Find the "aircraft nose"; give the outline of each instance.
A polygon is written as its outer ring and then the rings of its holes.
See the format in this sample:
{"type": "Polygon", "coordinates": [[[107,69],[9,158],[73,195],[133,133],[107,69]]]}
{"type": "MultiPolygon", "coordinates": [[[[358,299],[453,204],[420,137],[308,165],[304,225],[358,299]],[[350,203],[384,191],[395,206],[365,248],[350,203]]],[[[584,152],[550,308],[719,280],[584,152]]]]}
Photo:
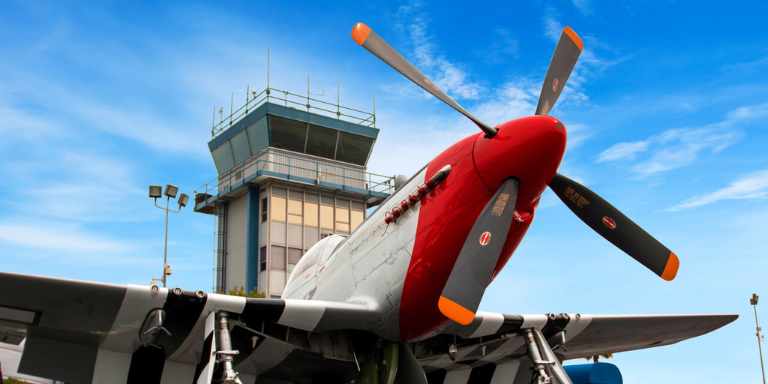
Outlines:
{"type": "Polygon", "coordinates": [[[516,177],[521,182],[518,192],[517,205],[530,203],[539,197],[557,172],[565,151],[567,140],[567,132],[563,123],[554,117],[538,115],[513,120],[498,126],[498,134],[490,140],[480,134],[476,140],[473,154],[476,168],[481,179],[491,191],[495,191],[500,187],[503,180],[510,177],[516,177]]]}

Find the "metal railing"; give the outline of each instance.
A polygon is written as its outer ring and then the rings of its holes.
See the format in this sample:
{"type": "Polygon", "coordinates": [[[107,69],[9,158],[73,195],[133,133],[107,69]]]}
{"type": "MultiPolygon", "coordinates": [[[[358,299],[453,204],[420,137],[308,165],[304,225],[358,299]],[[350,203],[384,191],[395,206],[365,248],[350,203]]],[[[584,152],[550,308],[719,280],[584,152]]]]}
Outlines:
{"type": "MultiPolygon", "coordinates": [[[[222,192],[229,190],[233,185],[261,171],[271,172],[306,179],[314,180],[318,185],[323,182],[375,192],[390,194],[394,191],[394,176],[386,176],[366,172],[362,167],[358,169],[330,161],[319,161],[307,155],[301,156],[291,155],[274,148],[263,150],[207,183],[194,191],[196,197],[200,195],[215,196],[222,192]]],[[[196,199],[196,205],[200,203],[196,199]]]]}
{"type": "Polygon", "coordinates": [[[299,106],[304,109],[339,119],[345,119],[353,123],[375,128],[375,114],[341,106],[338,102],[335,104],[312,98],[308,94],[306,96],[272,88],[267,88],[257,94],[254,94],[252,98],[248,98],[245,104],[235,111],[231,105],[231,112],[229,116],[223,117],[223,106],[219,109],[220,119],[219,124],[215,123],[216,108],[214,107],[212,127],[212,138],[216,136],[243,118],[251,111],[266,102],[279,103],[295,108],[299,106]]]}

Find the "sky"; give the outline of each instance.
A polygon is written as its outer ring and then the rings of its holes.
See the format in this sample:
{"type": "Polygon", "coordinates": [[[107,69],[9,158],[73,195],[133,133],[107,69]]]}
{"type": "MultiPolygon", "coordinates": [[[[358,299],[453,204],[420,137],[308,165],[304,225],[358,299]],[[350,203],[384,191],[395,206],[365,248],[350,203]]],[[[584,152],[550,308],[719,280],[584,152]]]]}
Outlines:
{"type": "MultiPolygon", "coordinates": [[[[765,284],[768,206],[768,130],[768,36],[764,31],[765,2],[571,0],[567,1],[425,2],[418,1],[256,2],[53,2],[2,1],[0,20],[0,164],[0,270],[123,284],[144,284],[161,275],[165,216],[148,197],[148,185],[175,184],[188,195],[217,176],[207,147],[213,110],[233,98],[236,108],[244,102],[247,87],[263,90],[267,81],[267,52],[270,48],[270,87],[304,93],[307,73],[311,73],[310,91],[333,103],[339,83],[341,105],[371,112],[375,93],[377,127],[382,129],[368,165],[371,173],[411,175],[452,143],[477,131],[473,123],[421,90],[356,44],[349,35],[356,21],[366,23],[472,114],[492,125],[533,114],[549,61],[563,26],[570,26],[582,37],[585,49],[552,114],[564,122],[570,138],[560,172],[590,187],[674,251],[682,261],[676,280],[666,283],[583,225],[551,192],[544,194],[535,222],[515,255],[487,291],[480,310],[508,313],[682,314],[740,314],[739,320],[713,333],[672,346],[618,354],[609,361],[620,367],[626,383],[760,382],[760,372],[753,313],[748,301],[753,292],[768,295],[765,284]]],[[[209,291],[212,285],[214,217],[195,212],[189,206],[170,216],[168,256],[173,272],[168,285],[209,291]]],[[[758,305],[757,315],[768,316],[758,305]]]]}

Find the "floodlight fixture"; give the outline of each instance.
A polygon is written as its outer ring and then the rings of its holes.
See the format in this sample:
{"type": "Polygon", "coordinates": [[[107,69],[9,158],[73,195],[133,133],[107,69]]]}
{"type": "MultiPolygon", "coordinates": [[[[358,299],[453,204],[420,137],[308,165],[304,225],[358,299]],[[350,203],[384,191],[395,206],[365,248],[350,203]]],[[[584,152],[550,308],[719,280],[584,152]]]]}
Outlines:
{"type": "Polygon", "coordinates": [[[757,305],[758,303],[759,296],[753,293],[753,295],[751,299],[750,300],[750,304],[753,305],[757,305]]]}
{"type": "Polygon", "coordinates": [[[149,197],[152,198],[158,198],[162,197],[162,186],[149,186],[149,197]]]}
{"type": "Polygon", "coordinates": [[[178,192],[178,187],[170,184],[167,184],[165,190],[165,195],[171,198],[176,198],[176,196],[178,192]]]}
{"type": "Polygon", "coordinates": [[[189,199],[189,196],[182,192],[178,200],[178,203],[180,207],[185,207],[189,199]]]}

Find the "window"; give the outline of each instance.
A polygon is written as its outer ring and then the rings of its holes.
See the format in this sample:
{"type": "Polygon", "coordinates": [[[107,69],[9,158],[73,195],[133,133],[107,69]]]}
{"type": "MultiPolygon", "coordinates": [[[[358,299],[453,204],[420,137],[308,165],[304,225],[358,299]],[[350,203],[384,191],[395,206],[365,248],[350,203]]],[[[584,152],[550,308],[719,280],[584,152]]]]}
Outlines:
{"type": "Polygon", "coordinates": [[[286,199],[281,197],[276,197],[272,196],[272,215],[271,217],[273,222],[286,222],[286,199]]]}
{"type": "Polygon", "coordinates": [[[320,207],[320,225],[322,229],[326,229],[333,230],[334,228],[334,206],[322,205],[320,207]]]}
{"type": "Polygon", "coordinates": [[[267,220],[268,216],[267,217],[268,209],[268,204],[267,206],[268,201],[266,197],[262,199],[261,208],[261,222],[265,222],[267,220]]]}
{"type": "Polygon", "coordinates": [[[365,217],[365,213],[363,211],[351,210],[351,219],[350,221],[351,229],[354,230],[363,222],[365,217]]]}
{"type": "Polygon", "coordinates": [[[326,158],[333,159],[336,148],[338,131],[328,128],[310,124],[309,127],[308,137],[306,153],[312,155],[326,158]]]}
{"type": "Polygon", "coordinates": [[[306,226],[311,227],[318,227],[318,204],[316,203],[304,202],[304,222],[306,226]]]}
{"type": "Polygon", "coordinates": [[[302,201],[290,199],[288,202],[288,223],[302,225],[302,201]]]}
{"type": "Polygon", "coordinates": [[[260,254],[259,271],[266,271],[267,267],[267,251],[266,247],[262,247],[261,249],[260,247],[260,254]]]}
{"type": "Polygon", "coordinates": [[[345,132],[340,132],[338,147],[336,153],[336,160],[361,165],[365,165],[367,158],[373,144],[373,139],[359,135],[345,132]]]}
{"type": "Polygon", "coordinates": [[[226,141],[226,142],[215,149],[211,152],[214,162],[216,168],[219,175],[223,174],[233,168],[235,165],[230,141],[226,141]]]}
{"type": "Polygon", "coordinates": [[[336,207],[336,232],[350,232],[350,226],[349,209],[345,208],[340,208],[336,207]]]}
{"type": "Polygon", "coordinates": [[[271,146],[301,153],[304,152],[307,133],[307,123],[289,119],[272,115],[269,115],[269,123],[271,135],[271,146]]]}
{"type": "Polygon", "coordinates": [[[286,270],[286,247],[272,246],[271,249],[271,264],[272,262],[271,269],[274,270],[286,270]]]}
{"type": "Polygon", "coordinates": [[[291,273],[301,258],[302,254],[303,253],[301,249],[290,248],[288,249],[287,260],[287,272],[291,273]]]}

